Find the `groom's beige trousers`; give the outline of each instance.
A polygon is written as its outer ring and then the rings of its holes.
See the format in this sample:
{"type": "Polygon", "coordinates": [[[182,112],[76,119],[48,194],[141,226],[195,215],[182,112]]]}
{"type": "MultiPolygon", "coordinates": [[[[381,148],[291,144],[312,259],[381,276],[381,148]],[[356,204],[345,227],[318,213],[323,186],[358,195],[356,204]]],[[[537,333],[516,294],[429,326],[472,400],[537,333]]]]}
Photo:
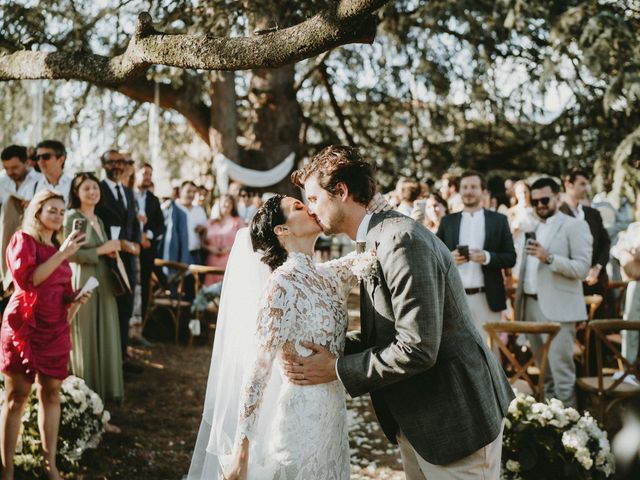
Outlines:
{"type": "Polygon", "coordinates": [[[432,465],[416,453],[402,432],[398,434],[397,440],[400,448],[406,480],[499,480],[500,474],[502,444],[504,425],[505,421],[497,438],[487,445],[468,456],[446,465],[432,465]]]}

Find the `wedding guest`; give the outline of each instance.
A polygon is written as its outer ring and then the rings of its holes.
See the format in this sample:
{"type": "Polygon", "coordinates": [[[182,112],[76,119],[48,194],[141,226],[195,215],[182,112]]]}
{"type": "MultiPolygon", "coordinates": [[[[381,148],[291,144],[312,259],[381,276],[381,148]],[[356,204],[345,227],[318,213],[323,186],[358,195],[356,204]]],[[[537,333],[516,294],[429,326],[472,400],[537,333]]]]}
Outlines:
{"type": "MultiPolygon", "coordinates": [[[[238,196],[238,200],[236,204],[237,208],[238,215],[241,217],[245,224],[249,224],[257,211],[258,207],[254,204],[254,199],[256,195],[251,191],[245,187],[242,187],[239,192],[238,196]]],[[[222,197],[219,201],[219,205],[221,205],[222,197]]]]}
{"type": "Polygon", "coordinates": [[[194,205],[202,207],[207,215],[207,217],[210,213],[210,208],[211,206],[209,202],[209,197],[210,191],[204,186],[201,185],[197,187],[196,194],[194,198],[194,205]]]}
{"type": "Polygon", "coordinates": [[[17,145],[11,145],[0,151],[0,156],[4,170],[0,175],[0,203],[4,204],[10,195],[26,201],[31,200],[35,192],[38,181],[42,176],[27,165],[28,156],[26,147],[17,145]]]}
{"type": "Polygon", "coordinates": [[[434,192],[435,193],[430,194],[426,201],[425,218],[425,225],[432,233],[436,233],[444,216],[449,214],[448,205],[446,201],[438,194],[434,192]]]}
{"type": "Polygon", "coordinates": [[[514,191],[516,202],[514,206],[510,208],[507,214],[512,234],[517,257],[516,264],[512,270],[513,276],[516,280],[520,271],[520,267],[523,255],[525,240],[525,234],[528,232],[534,232],[538,225],[538,221],[531,203],[531,195],[529,185],[523,180],[519,180],[514,185],[514,191]]]}
{"type": "Polygon", "coordinates": [[[451,213],[459,212],[463,209],[463,205],[461,197],[458,191],[458,180],[457,176],[451,173],[446,173],[441,177],[440,194],[448,203],[448,208],[451,213]]]}
{"type": "Polygon", "coordinates": [[[201,254],[202,235],[206,229],[207,221],[207,217],[203,208],[199,206],[194,206],[193,203],[196,191],[196,186],[192,181],[188,180],[182,183],[180,187],[180,195],[175,205],[183,211],[187,217],[188,235],[190,259],[189,263],[196,264],[202,264],[203,260],[201,254]]]}
{"type": "MultiPolygon", "coordinates": [[[[640,194],[636,199],[635,222],[631,223],[625,231],[619,233],[617,241],[611,251],[611,255],[619,261],[625,278],[629,282],[626,289],[623,316],[623,320],[640,320],[640,291],[638,287],[640,279],[640,194]]],[[[622,354],[624,358],[633,363],[638,357],[640,353],[640,331],[622,331],[622,354]]]]}
{"type": "Polygon", "coordinates": [[[14,456],[21,427],[22,417],[33,383],[37,381],[38,421],[44,458],[43,469],[49,479],[62,480],[56,465],[57,440],[60,421],[60,391],[62,382],[68,375],[69,356],[71,348],[70,323],[81,304],[86,302],[92,295],[86,294],[76,301],[71,281],[72,273],[68,260],[85,244],[85,235],[75,231],[60,244],[58,236],[62,230],[65,206],[64,198],[56,192],[44,190],[36,194],[26,210],[22,228],[13,235],[6,253],[15,288],[4,314],[0,336],[0,369],[4,376],[6,390],[0,420],[2,462],[4,468],[3,479],[14,479],[14,456]]]}
{"type": "Polygon", "coordinates": [[[128,152],[121,152],[124,159],[124,165],[123,172],[121,178],[121,183],[125,186],[133,191],[135,186],[135,163],[130,153],[128,152]]]}
{"type": "Polygon", "coordinates": [[[464,206],[464,211],[445,216],[440,223],[437,235],[451,251],[461,277],[474,322],[484,341],[489,338],[483,327],[484,323],[499,322],[502,311],[506,309],[506,294],[501,270],[511,268],[515,264],[516,258],[513,241],[506,216],[482,207],[482,193],[486,188],[485,178],[479,172],[471,170],[463,173],[459,179],[460,192],[464,206]]]}
{"type": "Polygon", "coordinates": [[[119,230],[117,238],[120,240],[121,248],[120,256],[125,268],[131,290],[117,297],[118,311],[120,327],[122,357],[124,371],[132,373],[141,373],[141,367],[130,359],[127,350],[129,334],[129,323],[133,313],[134,301],[134,291],[136,283],[136,256],[139,255],[141,233],[137,217],[137,206],[132,191],[121,183],[121,176],[127,163],[124,157],[118,150],[107,150],[101,157],[101,162],[107,177],[100,182],[101,191],[100,200],[95,208],[96,215],[102,220],[108,239],[112,239],[112,232],[119,230]]]}
{"type": "Polygon", "coordinates": [[[189,264],[191,261],[189,250],[189,241],[187,215],[183,210],[177,207],[175,200],[170,200],[162,205],[162,209],[165,223],[165,233],[162,238],[160,247],[161,257],[165,260],[189,264]]]}
{"type": "MultiPolygon", "coordinates": [[[[564,176],[563,184],[565,192],[564,201],[559,207],[561,211],[567,215],[586,221],[589,227],[593,240],[593,249],[590,270],[583,282],[583,291],[585,295],[600,294],[606,301],[606,294],[609,281],[606,268],[610,256],[611,242],[609,235],[604,225],[600,212],[594,208],[582,204],[583,200],[588,199],[589,177],[587,172],[577,169],[573,169],[564,176]]],[[[603,302],[596,314],[597,318],[607,318],[607,302],[603,302]]]]}
{"type": "Polygon", "coordinates": [[[76,289],[80,289],[90,277],[95,277],[99,283],[87,305],[78,313],[72,324],[73,349],[71,356],[71,370],[75,375],[84,379],[88,386],[104,399],[111,400],[122,400],[124,393],[120,331],[117,302],[112,290],[110,267],[106,257],[120,251],[120,243],[119,239],[109,240],[102,221],[95,213],[95,208],[100,200],[101,194],[99,180],[91,173],[80,173],[75,176],[71,186],[69,206],[65,222],[65,236],[72,233],[74,220],[81,219],[87,223],[83,232],[86,236],[86,243],[73,255],[69,258],[73,273],[73,284],[76,289]]]}
{"type": "MultiPolygon", "coordinates": [[[[573,355],[576,322],[587,320],[587,313],[582,290],[582,281],[588,273],[592,254],[592,237],[586,222],[568,216],[559,211],[560,200],[559,196],[560,186],[551,178],[545,177],[537,180],[531,187],[531,201],[540,223],[536,231],[537,238],[525,244],[526,257],[522,262],[515,299],[515,320],[535,322],[560,322],[561,328],[551,344],[548,354],[547,373],[545,377],[545,397],[559,399],[567,406],[576,407],[575,383],[576,371],[573,355]]],[[[544,340],[541,335],[527,335],[534,352],[542,347],[544,340]]]]}
{"type": "Polygon", "coordinates": [[[159,249],[165,230],[165,222],[159,199],[151,190],[153,169],[150,164],[146,163],[136,172],[136,189],[135,194],[138,212],[138,218],[141,228],[141,247],[139,259],[140,265],[141,305],[141,317],[145,318],[149,292],[149,284],[154,266],[155,258],[160,254],[159,249]]]}
{"type": "Polygon", "coordinates": [[[504,182],[504,189],[507,196],[509,200],[509,205],[510,207],[516,204],[516,200],[515,187],[516,183],[520,180],[516,177],[508,177],[504,182]]]}
{"type": "Polygon", "coordinates": [[[414,208],[414,203],[417,199],[420,193],[420,190],[418,184],[411,182],[405,182],[400,189],[398,196],[399,204],[395,210],[407,216],[411,216],[414,208]]]}
{"type": "Polygon", "coordinates": [[[57,192],[63,196],[66,205],[68,200],[72,177],[64,173],[64,169],[66,158],[66,150],[63,144],[56,140],[45,140],[37,144],[36,149],[36,160],[43,176],[38,181],[36,192],[48,189],[57,192]]]}
{"type": "MultiPolygon", "coordinates": [[[[208,252],[207,265],[214,267],[218,267],[225,268],[227,263],[230,251],[235,239],[237,232],[246,225],[242,218],[239,216],[233,197],[229,195],[222,195],[219,200],[220,204],[220,218],[209,220],[205,235],[205,247],[208,252]]],[[[206,274],[205,284],[208,285],[222,281],[223,275],[206,274]]]]}
{"type": "Polygon", "coordinates": [[[421,223],[433,233],[435,234],[439,227],[442,218],[449,213],[447,202],[437,193],[433,192],[427,196],[425,200],[417,200],[414,204],[414,209],[411,215],[413,219],[421,223]]]}

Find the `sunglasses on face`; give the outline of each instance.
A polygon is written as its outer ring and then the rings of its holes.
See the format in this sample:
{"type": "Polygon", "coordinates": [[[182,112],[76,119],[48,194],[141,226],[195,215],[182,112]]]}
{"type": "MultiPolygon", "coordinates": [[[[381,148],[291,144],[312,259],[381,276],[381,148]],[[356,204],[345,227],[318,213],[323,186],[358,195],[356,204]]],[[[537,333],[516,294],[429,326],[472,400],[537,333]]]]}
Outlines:
{"type": "Polygon", "coordinates": [[[37,154],[35,157],[36,161],[42,160],[46,161],[53,157],[55,157],[55,155],[50,153],[46,153],[42,154],[37,154]]]}
{"type": "Polygon", "coordinates": [[[123,160],[106,160],[104,163],[104,165],[112,166],[113,165],[124,165],[126,162],[123,160]]]}
{"type": "Polygon", "coordinates": [[[545,206],[549,206],[548,205],[551,199],[551,197],[541,197],[543,198],[535,199],[531,199],[531,202],[532,206],[536,207],[537,206],[540,204],[545,206]]]}

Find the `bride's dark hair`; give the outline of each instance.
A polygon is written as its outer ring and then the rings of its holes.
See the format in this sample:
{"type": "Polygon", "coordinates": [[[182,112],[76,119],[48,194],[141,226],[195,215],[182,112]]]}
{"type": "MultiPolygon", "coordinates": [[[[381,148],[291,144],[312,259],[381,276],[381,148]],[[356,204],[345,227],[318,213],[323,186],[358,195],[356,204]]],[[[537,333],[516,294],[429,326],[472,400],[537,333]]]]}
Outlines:
{"type": "Polygon", "coordinates": [[[280,243],[273,229],[278,225],[286,224],[286,218],[281,207],[281,201],[286,197],[283,195],[275,195],[267,200],[258,210],[251,221],[250,232],[252,244],[254,251],[261,251],[262,255],[261,260],[271,268],[272,272],[287,260],[288,253],[280,243]]]}

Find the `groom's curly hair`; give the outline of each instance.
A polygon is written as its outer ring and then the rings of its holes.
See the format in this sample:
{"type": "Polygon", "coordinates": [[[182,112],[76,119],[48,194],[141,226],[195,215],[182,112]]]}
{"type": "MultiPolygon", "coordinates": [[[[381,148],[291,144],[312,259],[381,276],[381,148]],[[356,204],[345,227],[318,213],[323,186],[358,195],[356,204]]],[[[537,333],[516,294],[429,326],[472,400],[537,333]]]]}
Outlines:
{"type": "Polygon", "coordinates": [[[312,176],[316,176],[319,185],[333,195],[337,193],[337,183],[344,183],[355,201],[366,206],[375,194],[376,185],[373,166],[362,157],[357,148],[343,145],[331,145],[323,149],[318,153],[301,169],[294,171],[291,176],[291,181],[300,188],[304,188],[305,181],[312,176]]]}

